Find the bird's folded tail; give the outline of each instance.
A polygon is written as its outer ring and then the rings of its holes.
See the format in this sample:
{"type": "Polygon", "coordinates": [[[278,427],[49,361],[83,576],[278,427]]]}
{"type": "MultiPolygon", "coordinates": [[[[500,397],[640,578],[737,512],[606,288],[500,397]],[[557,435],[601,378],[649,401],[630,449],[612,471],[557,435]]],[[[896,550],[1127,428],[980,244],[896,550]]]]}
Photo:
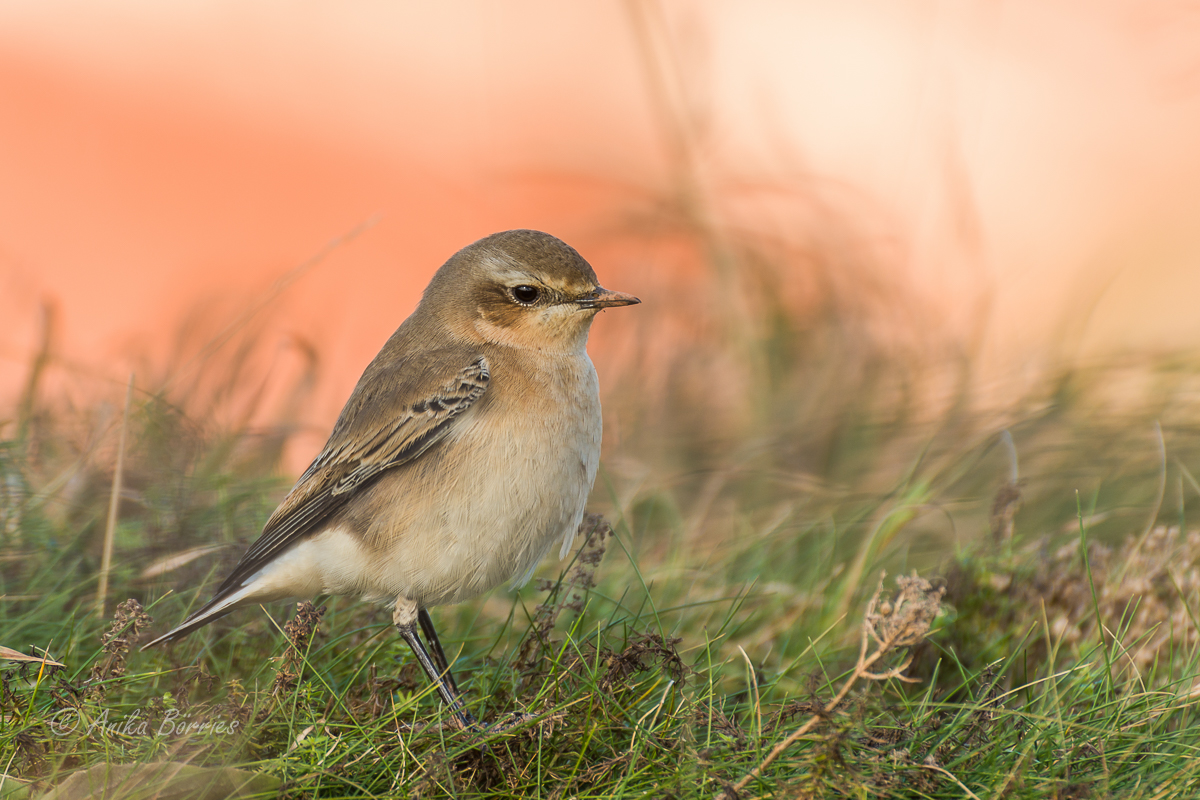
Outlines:
{"type": "Polygon", "coordinates": [[[254,587],[252,581],[232,592],[220,592],[201,608],[187,617],[183,622],[165,634],[143,645],[139,650],[145,650],[163,642],[176,640],[226,615],[239,606],[254,587]]]}

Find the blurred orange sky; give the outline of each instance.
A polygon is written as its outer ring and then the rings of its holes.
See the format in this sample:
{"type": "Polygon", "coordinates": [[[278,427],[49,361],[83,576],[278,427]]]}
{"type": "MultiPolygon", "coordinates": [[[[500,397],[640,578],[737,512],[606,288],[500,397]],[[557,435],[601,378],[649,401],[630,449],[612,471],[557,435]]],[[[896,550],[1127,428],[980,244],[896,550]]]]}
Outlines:
{"type": "Polygon", "coordinates": [[[588,256],[605,284],[644,296],[644,314],[677,302],[651,255],[599,246],[632,205],[667,189],[671,176],[661,114],[674,106],[695,117],[703,184],[740,225],[787,238],[791,208],[784,200],[739,204],[736,186],[760,185],[830,194],[893,256],[878,263],[918,299],[929,321],[974,349],[990,381],[1023,385],[1060,358],[1192,347],[1200,340],[1200,267],[1200,7],[1184,2],[1029,0],[947,3],[883,0],[715,3],[522,2],[148,2],[144,0],[8,0],[0,5],[0,326],[0,419],[30,367],[44,302],[56,307],[55,355],[74,386],[117,398],[133,365],[164,358],[183,319],[207,302],[229,321],[269,294],[272,283],[369,219],[375,223],[329,252],[272,302],[263,336],[315,342],[325,366],[311,421],[328,426],[370,356],[411,309],[432,271],[457,248],[498,229],[533,226],[564,237],[588,256]],[[649,47],[633,22],[651,20],[649,47]]]}

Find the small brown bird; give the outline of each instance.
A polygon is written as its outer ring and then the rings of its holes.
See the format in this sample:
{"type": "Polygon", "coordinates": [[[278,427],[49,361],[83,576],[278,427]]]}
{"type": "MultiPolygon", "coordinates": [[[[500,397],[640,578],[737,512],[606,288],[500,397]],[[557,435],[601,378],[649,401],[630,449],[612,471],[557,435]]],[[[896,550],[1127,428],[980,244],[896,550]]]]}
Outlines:
{"type": "Polygon", "coordinates": [[[556,541],[565,557],[579,524],[598,468],[602,425],[596,372],[585,349],[590,325],[600,309],[639,303],[637,297],[601,288],[590,265],[571,247],[547,233],[518,229],[485,237],[455,254],[434,275],[414,313],[403,322],[366,369],[337,420],[327,443],[267,522],[262,533],[206,605],[147,647],[183,636],[243,605],[322,594],[349,595],[393,606],[393,621],[442,697],[464,725],[474,722],[463,706],[427,608],[473,598],[509,580],[522,584],[556,541]],[[417,631],[418,624],[432,648],[428,651],[417,631]]]}

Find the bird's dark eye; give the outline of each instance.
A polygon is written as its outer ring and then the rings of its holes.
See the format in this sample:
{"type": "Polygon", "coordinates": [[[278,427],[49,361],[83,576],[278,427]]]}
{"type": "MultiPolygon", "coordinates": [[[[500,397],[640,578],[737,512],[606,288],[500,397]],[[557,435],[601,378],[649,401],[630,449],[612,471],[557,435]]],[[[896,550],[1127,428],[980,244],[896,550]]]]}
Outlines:
{"type": "Polygon", "coordinates": [[[511,292],[514,299],[521,304],[531,304],[537,301],[541,293],[537,287],[526,285],[521,285],[512,288],[511,292]]]}

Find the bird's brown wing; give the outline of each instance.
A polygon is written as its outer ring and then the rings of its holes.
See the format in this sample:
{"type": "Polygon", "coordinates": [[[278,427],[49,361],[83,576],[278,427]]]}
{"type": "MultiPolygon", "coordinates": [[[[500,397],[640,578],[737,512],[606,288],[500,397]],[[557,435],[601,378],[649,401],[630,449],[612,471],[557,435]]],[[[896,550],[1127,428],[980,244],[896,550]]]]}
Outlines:
{"type": "Polygon", "coordinates": [[[318,527],[360,490],[385,471],[416,459],[447,436],[456,418],[485,393],[490,379],[487,361],[481,354],[458,350],[436,350],[384,366],[370,365],[343,410],[327,443],[265,525],[264,530],[216,592],[214,600],[235,589],[287,547],[318,527]]]}

